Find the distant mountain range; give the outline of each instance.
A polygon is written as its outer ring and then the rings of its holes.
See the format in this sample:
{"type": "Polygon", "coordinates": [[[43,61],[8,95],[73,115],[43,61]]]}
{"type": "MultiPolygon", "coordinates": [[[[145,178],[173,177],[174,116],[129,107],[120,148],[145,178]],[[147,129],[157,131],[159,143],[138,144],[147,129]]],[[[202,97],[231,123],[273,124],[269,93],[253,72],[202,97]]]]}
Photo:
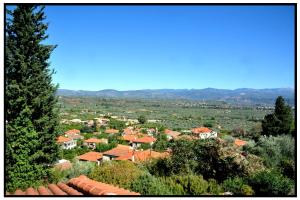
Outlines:
{"type": "Polygon", "coordinates": [[[274,105],[275,99],[279,96],[283,96],[290,105],[294,106],[295,92],[293,88],[284,88],[262,89],[241,88],[233,90],[225,89],[206,88],[204,89],[151,89],[139,90],[119,91],[110,89],[95,91],[76,90],[58,89],[57,94],[59,96],[81,96],[98,97],[121,98],[128,98],[151,99],[179,99],[211,101],[223,101],[229,103],[245,105],[274,105]]]}

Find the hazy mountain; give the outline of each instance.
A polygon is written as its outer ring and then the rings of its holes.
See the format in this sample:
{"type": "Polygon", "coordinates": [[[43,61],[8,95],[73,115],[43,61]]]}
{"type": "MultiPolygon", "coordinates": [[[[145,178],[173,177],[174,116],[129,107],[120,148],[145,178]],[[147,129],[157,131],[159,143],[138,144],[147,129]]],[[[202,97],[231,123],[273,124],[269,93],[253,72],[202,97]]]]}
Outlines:
{"type": "Polygon", "coordinates": [[[285,88],[263,89],[240,88],[234,90],[222,89],[208,88],[203,89],[155,89],[120,91],[109,89],[97,91],[74,90],[60,89],[58,90],[57,95],[62,96],[86,96],[101,97],[124,98],[140,98],[145,99],[149,98],[172,99],[205,100],[224,101],[228,103],[231,103],[247,105],[273,105],[276,98],[281,95],[285,98],[290,105],[294,106],[294,101],[295,93],[293,88],[285,88]]]}

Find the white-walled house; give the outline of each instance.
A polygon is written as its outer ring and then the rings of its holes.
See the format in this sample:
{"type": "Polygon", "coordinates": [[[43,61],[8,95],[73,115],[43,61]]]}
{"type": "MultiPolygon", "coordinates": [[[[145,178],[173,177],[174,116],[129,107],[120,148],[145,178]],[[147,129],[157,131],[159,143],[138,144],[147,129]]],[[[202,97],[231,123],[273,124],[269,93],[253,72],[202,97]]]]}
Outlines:
{"type": "Polygon", "coordinates": [[[192,131],[193,135],[199,138],[200,139],[216,138],[217,138],[217,132],[214,131],[206,127],[198,127],[200,128],[196,128],[192,129],[192,131]]]}
{"type": "Polygon", "coordinates": [[[61,147],[63,149],[71,149],[76,147],[77,146],[76,141],[70,138],[67,138],[63,136],[59,136],[57,140],[57,142],[61,147]]]}

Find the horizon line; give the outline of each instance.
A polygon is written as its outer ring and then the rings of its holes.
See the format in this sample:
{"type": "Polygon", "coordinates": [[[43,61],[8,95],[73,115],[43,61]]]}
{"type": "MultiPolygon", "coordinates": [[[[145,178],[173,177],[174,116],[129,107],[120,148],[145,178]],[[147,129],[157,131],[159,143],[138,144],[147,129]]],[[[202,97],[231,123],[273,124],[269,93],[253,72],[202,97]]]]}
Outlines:
{"type": "Polygon", "coordinates": [[[108,89],[93,90],[83,89],[74,89],[58,88],[58,90],[64,90],[81,91],[85,91],[96,92],[106,90],[111,90],[123,92],[126,91],[134,91],[151,90],[198,90],[209,89],[226,90],[231,90],[246,89],[262,90],[271,89],[291,89],[295,90],[295,88],[293,87],[285,87],[267,88],[245,88],[247,87],[241,88],[229,89],[219,88],[207,87],[205,88],[189,88],[191,89],[185,88],[181,89],[177,88],[177,89],[172,88],[168,88],[152,89],[133,89],[121,90],[108,88],[108,89]]]}

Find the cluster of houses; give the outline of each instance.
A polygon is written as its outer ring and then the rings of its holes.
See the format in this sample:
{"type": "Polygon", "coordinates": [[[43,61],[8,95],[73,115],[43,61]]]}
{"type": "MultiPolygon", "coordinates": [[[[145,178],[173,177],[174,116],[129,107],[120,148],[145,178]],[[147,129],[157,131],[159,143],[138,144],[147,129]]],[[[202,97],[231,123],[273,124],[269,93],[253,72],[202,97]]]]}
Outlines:
{"type": "MultiPolygon", "coordinates": [[[[157,152],[152,150],[152,145],[158,140],[153,136],[159,134],[158,130],[153,128],[148,129],[144,129],[136,128],[130,126],[124,129],[121,133],[119,139],[127,141],[128,145],[123,145],[119,144],[114,148],[110,150],[100,153],[100,152],[91,151],[77,157],[81,161],[85,161],[99,163],[103,161],[116,160],[128,160],[134,162],[139,162],[147,160],[153,158],[160,158],[168,156],[171,153],[166,150],[165,152],[157,152]],[[147,150],[142,150],[143,144],[151,147],[147,150]]],[[[199,139],[218,138],[218,133],[206,127],[200,127],[191,129],[191,134],[187,135],[180,132],[167,129],[163,132],[166,134],[168,141],[172,140],[183,139],[192,140],[199,139]]],[[[73,129],[65,132],[64,136],[59,136],[56,143],[60,144],[62,149],[71,149],[77,146],[77,141],[84,139],[79,130],[73,129]]],[[[84,140],[83,144],[92,150],[96,150],[96,147],[99,143],[108,144],[108,140],[104,138],[101,139],[97,138],[88,138],[90,139],[84,140]]],[[[105,132],[107,134],[118,134],[120,130],[112,129],[106,129],[105,132]]],[[[242,140],[236,139],[234,143],[238,147],[242,146],[246,144],[246,142],[242,140]]]]}

